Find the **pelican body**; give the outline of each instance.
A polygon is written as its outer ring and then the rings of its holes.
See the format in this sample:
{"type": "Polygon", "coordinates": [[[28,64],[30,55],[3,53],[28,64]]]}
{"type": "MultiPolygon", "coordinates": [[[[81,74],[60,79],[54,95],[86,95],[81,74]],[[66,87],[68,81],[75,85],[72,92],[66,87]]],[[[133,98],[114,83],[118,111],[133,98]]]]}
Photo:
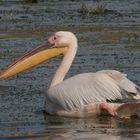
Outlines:
{"type": "Polygon", "coordinates": [[[46,44],[41,45],[36,48],[24,56],[19,59],[14,63],[0,73],[0,80],[2,80],[18,73],[24,71],[37,65],[45,61],[46,60],[59,55],[64,55],[63,59],[61,63],[53,77],[49,88],[46,94],[45,109],[47,113],[54,115],[69,117],[75,117],[80,118],[87,117],[91,117],[102,114],[106,114],[114,116],[117,116],[121,118],[128,118],[135,114],[140,106],[140,101],[139,103],[140,96],[139,87],[127,78],[127,75],[118,71],[114,70],[104,70],[93,73],[84,73],[76,75],[68,79],[64,80],[65,76],[70,68],[71,65],[75,57],[77,50],[78,46],[78,42],[76,36],[71,32],[64,31],[60,31],[55,33],[55,34],[48,38],[48,42],[54,46],[46,49],[46,44]],[[129,98],[127,99],[132,99],[135,101],[126,103],[122,103],[123,100],[129,98]],[[37,53],[35,52],[45,47],[45,49],[37,53]],[[120,100],[120,103],[116,103],[116,100],[120,100]]]}

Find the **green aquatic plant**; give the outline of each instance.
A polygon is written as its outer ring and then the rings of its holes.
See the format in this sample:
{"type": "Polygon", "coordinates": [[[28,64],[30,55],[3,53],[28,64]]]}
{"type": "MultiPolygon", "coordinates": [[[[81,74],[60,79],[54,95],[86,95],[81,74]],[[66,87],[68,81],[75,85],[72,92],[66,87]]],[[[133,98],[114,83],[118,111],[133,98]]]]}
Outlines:
{"type": "Polygon", "coordinates": [[[90,13],[95,14],[103,14],[109,11],[104,5],[97,5],[97,6],[91,9],[90,13]]]}
{"type": "Polygon", "coordinates": [[[16,14],[12,12],[6,12],[8,13],[4,13],[3,16],[4,20],[8,20],[6,21],[10,20],[13,20],[15,18],[16,14]]]}
{"type": "Polygon", "coordinates": [[[113,10],[110,10],[105,7],[105,5],[98,5],[94,6],[94,5],[87,6],[87,5],[83,3],[80,7],[79,11],[78,9],[79,13],[84,14],[92,14],[90,15],[95,14],[95,15],[98,14],[104,14],[108,12],[113,12],[113,10]]]}
{"type": "Polygon", "coordinates": [[[136,28],[140,30],[140,25],[137,25],[136,28]]]}
{"type": "Polygon", "coordinates": [[[133,41],[129,42],[125,47],[131,47],[135,48],[133,47],[138,48],[139,47],[140,49],[140,42],[133,42],[135,41],[131,42],[133,41]]]}
{"type": "Polygon", "coordinates": [[[0,53],[0,59],[4,58],[3,57],[3,53],[0,53]]]}
{"type": "Polygon", "coordinates": [[[89,12],[89,10],[86,4],[83,3],[80,8],[79,11],[79,13],[84,14],[90,13],[89,12]]]}
{"type": "Polygon", "coordinates": [[[25,0],[25,3],[38,3],[38,0],[25,0]]]}
{"type": "Polygon", "coordinates": [[[135,33],[127,33],[128,40],[138,40],[139,38],[139,34],[135,33]]]}

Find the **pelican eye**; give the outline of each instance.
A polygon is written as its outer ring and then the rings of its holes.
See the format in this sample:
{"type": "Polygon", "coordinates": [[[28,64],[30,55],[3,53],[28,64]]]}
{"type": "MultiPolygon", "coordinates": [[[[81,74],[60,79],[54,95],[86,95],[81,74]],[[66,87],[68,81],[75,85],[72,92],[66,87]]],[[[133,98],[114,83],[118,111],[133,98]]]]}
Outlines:
{"type": "Polygon", "coordinates": [[[54,35],[53,40],[56,40],[58,38],[55,36],[54,35]]]}

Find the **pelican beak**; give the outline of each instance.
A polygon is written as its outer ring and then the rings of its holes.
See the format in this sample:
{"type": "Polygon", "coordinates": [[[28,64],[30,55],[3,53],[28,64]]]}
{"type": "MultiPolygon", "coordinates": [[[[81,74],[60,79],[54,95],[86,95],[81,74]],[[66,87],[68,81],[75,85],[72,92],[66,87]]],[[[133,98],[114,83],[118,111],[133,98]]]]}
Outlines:
{"type": "Polygon", "coordinates": [[[2,80],[6,78],[10,77],[16,74],[31,68],[45,61],[46,60],[62,54],[65,54],[67,50],[67,47],[62,47],[64,48],[58,47],[54,47],[56,46],[49,48],[48,48],[46,44],[45,44],[37,46],[35,49],[34,49],[22,57],[20,58],[12,64],[2,71],[0,73],[0,80],[2,80]]]}

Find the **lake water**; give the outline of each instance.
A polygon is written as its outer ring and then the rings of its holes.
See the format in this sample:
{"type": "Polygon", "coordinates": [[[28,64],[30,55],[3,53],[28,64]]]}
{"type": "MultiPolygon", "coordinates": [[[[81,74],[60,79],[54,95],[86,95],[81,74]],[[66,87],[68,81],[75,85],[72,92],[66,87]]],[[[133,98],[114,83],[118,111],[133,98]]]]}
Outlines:
{"type": "MultiPolygon", "coordinates": [[[[88,1],[80,0],[66,0],[68,1],[62,0],[38,0],[38,2],[33,4],[23,2],[26,0],[0,0],[0,65],[1,70],[42,42],[51,34],[60,30],[66,30],[74,32],[77,36],[79,40],[79,49],[74,62],[66,78],[79,73],[88,72],[93,72],[104,69],[115,69],[128,74],[128,77],[140,86],[140,0],[123,0],[125,1],[117,0],[86,0],[88,1]],[[98,5],[102,5],[111,11],[103,14],[90,14],[92,13],[83,14],[78,12],[83,2],[89,7],[95,8],[98,5]]],[[[47,61],[35,68],[2,81],[0,81],[0,139],[3,140],[51,140],[136,140],[140,139],[140,115],[127,120],[105,116],[89,119],[76,119],[51,116],[44,113],[44,100],[45,94],[48,88],[53,74],[61,61],[62,57],[61,56],[47,61]]]]}

